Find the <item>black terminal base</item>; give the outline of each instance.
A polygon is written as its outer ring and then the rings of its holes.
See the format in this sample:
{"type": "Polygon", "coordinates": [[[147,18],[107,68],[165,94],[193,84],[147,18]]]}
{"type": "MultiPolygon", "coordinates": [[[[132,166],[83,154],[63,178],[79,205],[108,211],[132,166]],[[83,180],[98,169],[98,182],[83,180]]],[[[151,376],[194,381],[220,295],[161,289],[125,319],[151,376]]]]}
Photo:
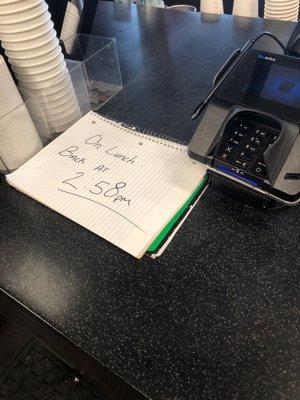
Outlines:
{"type": "Polygon", "coordinates": [[[249,207],[262,210],[270,209],[274,210],[284,208],[284,204],[278,202],[262,194],[255,192],[249,188],[242,185],[218,174],[213,171],[208,171],[209,176],[210,186],[224,193],[230,197],[235,199],[239,201],[249,207]]]}

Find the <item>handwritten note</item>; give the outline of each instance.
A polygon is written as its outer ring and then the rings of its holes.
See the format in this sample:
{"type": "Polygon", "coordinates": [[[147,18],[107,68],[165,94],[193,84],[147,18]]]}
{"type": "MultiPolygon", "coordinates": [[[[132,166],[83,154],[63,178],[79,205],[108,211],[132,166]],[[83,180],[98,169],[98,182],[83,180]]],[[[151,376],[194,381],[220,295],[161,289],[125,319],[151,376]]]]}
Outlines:
{"type": "Polygon", "coordinates": [[[206,174],[205,167],[192,162],[187,155],[186,147],[127,129],[94,113],[90,112],[67,131],[51,143],[18,170],[7,176],[8,183],[21,191],[121,248],[136,257],[141,258],[153,240],[185,202],[206,174]]]}

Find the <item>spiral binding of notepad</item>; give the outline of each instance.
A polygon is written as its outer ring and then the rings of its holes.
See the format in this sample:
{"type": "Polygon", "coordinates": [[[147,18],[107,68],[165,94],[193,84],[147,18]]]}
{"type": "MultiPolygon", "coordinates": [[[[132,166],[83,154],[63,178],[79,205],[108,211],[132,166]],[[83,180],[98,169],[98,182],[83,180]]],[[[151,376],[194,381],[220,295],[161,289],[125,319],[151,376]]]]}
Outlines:
{"type": "Polygon", "coordinates": [[[106,122],[111,124],[112,126],[120,128],[122,131],[140,138],[146,140],[172,148],[178,150],[182,151],[186,151],[186,144],[182,142],[178,141],[174,141],[174,138],[168,137],[167,135],[163,135],[150,131],[144,132],[134,126],[128,125],[122,122],[118,122],[109,118],[110,117],[104,117],[92,111],[94,117],[98,119],[103,120],[106,122]]]}

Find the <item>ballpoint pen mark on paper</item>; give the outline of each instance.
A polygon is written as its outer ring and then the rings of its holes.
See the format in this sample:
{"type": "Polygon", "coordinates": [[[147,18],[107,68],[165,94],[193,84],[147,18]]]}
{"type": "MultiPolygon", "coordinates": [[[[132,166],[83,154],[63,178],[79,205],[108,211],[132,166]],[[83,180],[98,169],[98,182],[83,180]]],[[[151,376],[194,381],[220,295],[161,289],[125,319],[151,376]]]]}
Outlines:
{"type": "Polygon", "coordinates": [[[123,215],[115,210],[101,203],[89,198],[79,194],[70,192],[62,189],[58,188],[58,191],[75,196],[86,200],[101,206],[109,210],[118,215],[122,218],[124,219],[132,225],[136,227],[138,229],[143,232],[145,232],[145,231],[133,222],[123,215]]]}

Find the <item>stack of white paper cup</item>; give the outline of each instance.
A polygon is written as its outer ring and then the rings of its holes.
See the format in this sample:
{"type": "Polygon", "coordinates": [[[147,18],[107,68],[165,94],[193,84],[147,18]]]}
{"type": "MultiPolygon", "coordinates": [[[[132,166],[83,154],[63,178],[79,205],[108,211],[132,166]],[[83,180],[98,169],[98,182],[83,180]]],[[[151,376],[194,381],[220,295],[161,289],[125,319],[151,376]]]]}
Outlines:
{"type": "Polygon", "coordinates": [[[6,171],[7,168],[1,158],[1,155],[0,157],[0,171],[6,171]]]}
{"type": "Polygon", "coordinates": [[[42,148],[42,143],[25,105],[16,87],[12,77],[2,56],[0,56],[0,140],[0,157],[1,161],[0,166],[0,170],[14,170],[28,160],[42,148]]]}
{"type": "Polygon", "coordinates": [[[66,41],[65,44],[65,49],[69,55],[72,51],[73,45],[78,28],[80,20],[80,12],[78,8],[72,3],[68,2],[64,19],[61,32],[61,37],[60,35],[61,40],[66,41]],[[73,37],[75,38],[71,40],[71,39],[67,41],[69,38],[73,37]]]}
{"type": "Polygon", "coordinates": [[[258,17],[258,0],[234,0],[233,11],[233,15],[247,17],[258,17]]]}
{"type": "Polygon", "coordinates": [[[52,132],[57,132],[57,129],[65,129],[71,125],[75,119],[80,117],[80,112],[71,80],[65,85],[66,77],[70,78],[62,52],[51,20],[51,16],[48,11],[48,7],[44,0],[0,0],[0,40],[17,79],[21,87],[25,89],[34,89],[43,95],[43,102],[44,112],[47,122],[49,117],[49,127],[52,132]],[[60,92],[60,96],[56,96],[57,104],[53,101],[53,95],[49,100],[48,104],[47,92],[54,85],[58,93],[61,84],[66,89],[60,92]],[[62,104],[59,100],[65,99],[67,96],[69,101],[62,104]],[[48,108],[52,110],[48,114],[48,108]]]}
{"type": "Polygon", "coordinates": [[[220,14],[224,14],[223,0],[201,0],[200,5],[200,11],[204,13],[220,14]]]}
{"type": "Polygon", "coordinates": [[[265,6],[264,17],[270,19],[274,19],[288,21],[297,21],[299,13],[299,0],[265,0],[265,6]]]}

